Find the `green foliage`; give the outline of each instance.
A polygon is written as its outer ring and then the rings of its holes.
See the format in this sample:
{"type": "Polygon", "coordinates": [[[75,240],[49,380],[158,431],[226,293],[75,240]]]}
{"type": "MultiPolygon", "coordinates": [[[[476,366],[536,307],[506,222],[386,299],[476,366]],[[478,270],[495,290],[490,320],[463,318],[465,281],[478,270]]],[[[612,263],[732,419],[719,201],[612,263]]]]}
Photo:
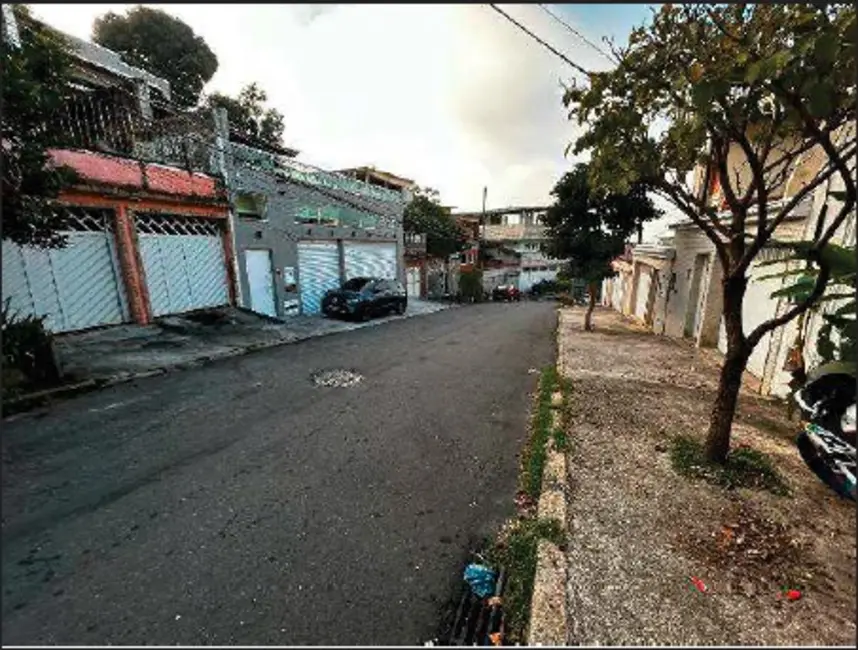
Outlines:
{"type": "Polygon", "coordinates": [[[3,372],[3,397],[10,397],[27,388],[48,386],[57,384],[60,378],[53,354],[51,333],[45,329],[43,317],[37,317],[30,315],[22,317],[10,311],[10,299],[7,299],[0,314],[0,328],[2,332],[3,372]]]}
{"type": "MultiPolygon", "coordinates": [[[[824,119],[828,129],[855,117],[855,9],[849,5],[744,4],[728,5],[665,5],[655,13],[651,24],[632,30],[628,47],[621,51],[621,62],[614,70],[592,74],[588,86],[568,88],[563,100],[586,131],[573,147],[576,152],[592,149],[592,176],[597,186],[626,191],[634,181],[649,180],[678,187],[698,162],[713,162],[706,154],[706,142],[725,143],[746,136],[759,151],[768,142],[792,137],[813,140],[824,119]]],[[[771,183],[757,191],[768,194],[773,188],[771,183]]]]}
{"type": "Polygon", "coordinates": [[[504,567],[507,575],[507,580],[504,590],[504,608],[505,612],[506,640],[509,644],[526,643],[526,629],[528,623],[538,557],[537,553],[539,540],[546,540],[560,546],[566,542],[562,524],[554,519],[532,519],[521,519],[508,527],[489,551],[487,560],[495,567],[504,567]]]}
{"type": "Polygon", "coordinates": [[[855,316],[858,308],[855,291],[855,282],[858,275],[858,264],[854,245],[850,248],[828,243],[818,252],[812,241],[795,242],[776,242],[775,248],[780,248],[790,251],[788,255],[777,260],[766,261],[764,265],[787,262],[803,262],[803,268],[789,270],[764,276],[764,278],[791,278],[798,275],[794,281],[771,294],[772,298],[785,297],[794,303],[803,301],[811,294],[820,272],[820,264],[824,264],[829,271],[828,292],[810,309],[821,314],[824,322],[817,335],[816,348],[823,364],[837,360],[852,360],[858,356],[858,321],[855,316]],[[831,301],[844,301],[833,312],[825,312],[825,306],[831,301]]]}
{"type": "Polygon", "coordinates": [[[610,262],[623,252],[626,242],[645,222],[659,217],[662,213],[655,208],[646,193],[646,187],[640,183],[633,184],[626,193],[596,193],[590,187],[588,164],[578,164],[574,169],[563,176],[552,191],[556,202],[547,211],[545,222],[550,241],[546,246],[546,253],[551,257],[570,260],[570,268],[566,271],[573,276],[587,282],[597,282],[614,274],[610,262]]]}
{"type": "Polygon", "coordinates": [[[417,189],[405,210],[403,220],[403,225],[406,232],[417,234],[425,234],[427,243],[427,255],[446,259],[451,255],[466,249],[468,245],[468,236],[459,226],[450,214],[448,209],[440,204],[437,191],[427,188],[417,189]]]}
{"type": "Polygon", "coordinates": [[[179,107],[188,108],[196,105],[204,86],[214,75],[218,67],[217,57],[202,38],[187,24],[162,10],[139,5],[128,9],[124,15],[119,15],[111,11],[96,19],[93,26],[93,39],[96,43],[119,53],[128,64],[141,68],[170,81],[172,99],[179,107]]]}
{"type": "Polygon", "coordinates": [[[461,272],[459,279],[459,294],[462,299],[468,302],[481,302],[483,299],[483,274],[481,270],[477,269],[461,272]]]}
{"type": "Polygon", "coordinates": [[[264,104],[267,100],[267,93],[254,82],[244,87],[236,99],[219,93],[212,93],[207,96],[205,103],[207,108],[222,107],[226,109],[228,115],[230,130],[237,133],[252,143],[256,142],[265,145],[282,146],[282,138],[284,130],[284,116],[275,108],[265,108],[264,104]]]}
{"type": "Polygon", "coordinates": [[[519,478],[519,489],[525,493],[532,499],[538,499],[541,489],[543,471],[547,456],[547,444],[553,432],[551,397],[559,382],[558,374],[555,367],[551,365],[543,369],[540,376],[536,407],[532,417],[530,438],[522,453],[521,462],[521,470],[519,478]]]}
{"type": "Polygon", "coordinates": [[[788,488],[781,475],[766,455],[748,447],[740,447],[730,452],[724,463],[713,463],[706,459],[703,447],[697,440],[684,436],[677,436],[673,441],[670,451],[671,462],[675,470],[681,475],[693,478],[700,478],[728,489],[747,488],[765,490],[777,495],[784,496],[788,494],[788,488]]]}
{"type": "Polygon", "coordinates": [[[69,166],[56,167],[51,164],[47,148],[61,144],[65,135],[56,118],[67,97],[71,60],[66,43],[55,33],[40,27],[29,19],[29,13],[22,5],[14,8],[20,27],[21,48],[16,48],[2,38],[2,87],[3,109],[0,113],[2,133],[3,174],[2,181],[3,237],[19,244],[29,244],[44,247],[62,247],[66,238],[57,232],[64,226],[64,216],[53,208],[53,202],[62,188],[76,182],[77,176],[69,166]]]}

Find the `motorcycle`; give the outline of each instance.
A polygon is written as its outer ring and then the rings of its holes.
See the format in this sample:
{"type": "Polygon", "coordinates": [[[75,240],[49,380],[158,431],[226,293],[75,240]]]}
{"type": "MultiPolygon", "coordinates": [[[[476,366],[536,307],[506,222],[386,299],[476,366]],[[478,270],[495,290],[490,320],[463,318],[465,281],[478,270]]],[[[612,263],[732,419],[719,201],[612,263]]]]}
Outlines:
{"type": "Polygon", "coordinates": [[[794,400],[800,409],[806,424],[797,437],[796,443],[805,462],[819,478],[840,495],[858,501],[856,493],[856,368],[854,363],[836,362],[820,366],[809,374],[803,386],[793,394],[794,400]]]}

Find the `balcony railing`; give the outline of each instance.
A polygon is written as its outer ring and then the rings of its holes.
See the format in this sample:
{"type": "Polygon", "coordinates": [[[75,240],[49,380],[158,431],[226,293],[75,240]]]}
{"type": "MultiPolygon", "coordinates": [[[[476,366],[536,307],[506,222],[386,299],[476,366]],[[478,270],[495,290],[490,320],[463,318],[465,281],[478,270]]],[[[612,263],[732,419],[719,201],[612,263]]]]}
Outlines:
{"type": "Polygon", "coordinates": [[[519,224],[513,225],[487,225],[481,226],[480,231],[481,237],[486,241],[503,241],[536,240],[545,239],[547,235],[544,226],[539,225],[519,224]]]}
{"type": "Polygon", "coordinates": [[[156,119],[143,119],[136,99],[121,88],[91,88],[77,87],[44,128],[49,131],[56,147],[86,150],[185,168],[193,171],[209,173],[214,172],[213,163],[214,130],[212,122],[203,115],[181,115],[156,119]]]}

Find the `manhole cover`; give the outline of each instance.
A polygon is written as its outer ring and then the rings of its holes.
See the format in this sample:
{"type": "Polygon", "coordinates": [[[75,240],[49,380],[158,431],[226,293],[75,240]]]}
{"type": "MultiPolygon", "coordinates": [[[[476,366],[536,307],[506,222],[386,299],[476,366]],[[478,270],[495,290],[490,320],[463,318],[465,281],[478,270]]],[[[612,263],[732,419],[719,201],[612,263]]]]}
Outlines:
{"type": "Polygon", "coordinates": [[[311,376],[311,380],[318,386],[325,387],[348,387],[353,386],[362,381],[363,376],[356,372],[349,370],[327,370],[315,373],[311,376]]]}

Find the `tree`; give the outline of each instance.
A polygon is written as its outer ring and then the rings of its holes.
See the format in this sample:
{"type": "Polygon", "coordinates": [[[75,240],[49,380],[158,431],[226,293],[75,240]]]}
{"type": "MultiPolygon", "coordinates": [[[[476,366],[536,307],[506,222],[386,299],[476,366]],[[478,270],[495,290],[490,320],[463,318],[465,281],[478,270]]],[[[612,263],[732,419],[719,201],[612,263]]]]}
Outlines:
{"type": "Polygon", "coordinates": [[[729,450],[731,428],[743,372],[751,352],[765,334],[801,315],[822,296],[831,273],[820,251],[855,207],[855,9],[847,5],[797,4],[665,5],[655,13],[651,25],[633,30],[627,47],[615,50],[620,63],[612,71],[590,74],[587,84],[568,88],[563,101],[586,130],[574,145],[576,151],[592,151],[591,179],[596,187],[626,188],[641,179],[674,204],[712,240],[722,270],[723,314],[728,343],[705,447],[709,460],[723,463],[729,450]],[[809,254],[819,272],[810,294],[783,313],[745,333],[741,319],[749,265],[772,239],[776,228],[811,192],[837,174],[843,181],[842,203],[815,236],[809,254]],[[810,154],[824,153],[824,162],[796,192],[778,204],[770,200],[784,189],[793,170],[810,154]],[[698,196],[688,190],[683,179],[698,163],[704,171],[703,190],[698,196]],[[727,210],[723,218],[709,199],[713,180],[720,184],[727,210]],[[727,159],[733,145],[739,148],[741,165],[727,159]],[[736,173],[738,166],[747,171],[749,180],[736,173]]]}
{"type": "Polygon", "coordinates": [[[244,87],[236,99],[217,92],[208,95],[205,103],[208,108],[221,107],[227,110],[230,129],[249,142],[278,147],[282,146],[282,137],[284,130],[284,116],[275,108],[265,108],[264,104],[267,100],[267,94],[254,82],[244,87]]]}
{"type": "Polygon", "coordinates": [[[645,186],[639,182],[631,185],[628,192],[599,194],[592,192],[588,182],[589,166],[581,163],[561,178],[551,192],[556,199],[546,212],[545,223],[549,239],[546,249],[547,256],[559,259],[569,259],[569,274],[586,282],[589,296],[589,303],[585,318],[585,330],[592,330],[591,320],[601,280],[615,274],[610,262],[622,253],[627,242],[634,233],[639,232],[644,223],[661,215],[647,195],[645,186]]]}
{"type": "Polygon", "coordinates": [[[178,107],[189,108],[196,105],[204,86],[214,75],[218,67],[218,59],[201,36],[197,35],[189,25],[162,10],[138,5],[127,10],[124,15],[108,12],[94,21],[92,39],[97,43],[119,53],[128,64],[144,69],[169,81],[173,101],[178,107]]]}
{"type": "Polygon", "coordinates": [[[76,182],[77,174],[69,167],[52,165],[48,149],[61,143],[63,134],[58,128],[57,116],[68,96],[69,71],[71,63],[68,47],[56,33],[40,26],[29,18],[29,11],[18,4],[15,8],[16,20],[21,24],[19,49],[2,38],[2,95],[4,104],[0,119],[2,126],[3,173],[2,178],[3,237],[18,244],[52,248],[65,246],[66,240],[60,232],[66,222],[61,212],[56,210],[53,202],[62,188],[76,182]]]}
{"type": "Polygon", "coordinates": [[[403,227],[406,232],[426,235],[427,247],[427,255],[447,260],[450,256],[467,248],[468,240],[466,233],[462,230],[450,214],[449,210],[440,204],[438,192],[430,188],[419,188],[414,192],[414,196],[404,210],[403,227]]]}

